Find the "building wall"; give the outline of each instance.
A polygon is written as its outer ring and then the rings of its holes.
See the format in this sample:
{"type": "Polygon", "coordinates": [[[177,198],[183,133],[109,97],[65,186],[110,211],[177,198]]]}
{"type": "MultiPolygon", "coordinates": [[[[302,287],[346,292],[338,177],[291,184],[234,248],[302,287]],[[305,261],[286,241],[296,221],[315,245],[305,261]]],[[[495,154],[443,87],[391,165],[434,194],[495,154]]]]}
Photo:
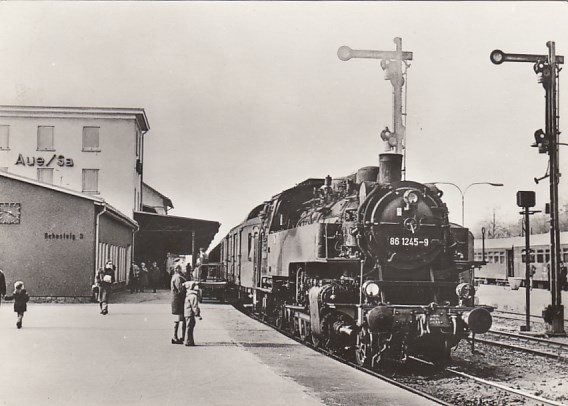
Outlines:
{"type": "Polygon", "coordinates": [[[0,168],[6,168],[9,172],[34,179],[38,179],[37,168],[53,168],[53,184],[82,192],[82,169],[98,169],[98,195],[129,217],[133,217],[133,211],[141,209],[140,195],[142,180],[141,174],[136,171],[136,159],[142,160],[142,133],[134,117],[125,115],[119,117],[91,114],[68,116],[44,113],[43,117],[10,115],[0,110],[0,126],[9,125],[9,148],[5,150],[0,149],[0,168]],[[99,127],[99,140],[100,152],[83,151],[82,144],[84,126],[99,127]],[[46,151],[37,151],[38,126],[54,126],[54,150],[46,151]]]}
{"type": "Polygon", "coordinates": [[[21,207],[20,224],[0,224],[0,267],[5,273],[9,290],[13,289],[13,283],[17,280],[23,280],[31,296],[90,296],[95,257],[95,229],[94,224],[95,208],[94,203],[90,200],[0,176],[0,203],[19,203],[21,207]]]}
{"type": "Polygon", "coordinates": [[[166,208],[166,204],[164,201],[164,197],[160,194],[154,190],[150,188],[143,184],[143,204],[155,210],[156,214],[167,215],[166,208]]]}
{"type": "Polygon", "coordinates": [[[133,236],[132,230],[119,221],[107,214],[101,214],[99,222],[99,237],[96,269],[103,267],[107,260],[112,260],[116,267],[116,272],[115,277],[117,283],[126,283],[128,278],[128,270],[130,269],[132,252],[133,236]]]}

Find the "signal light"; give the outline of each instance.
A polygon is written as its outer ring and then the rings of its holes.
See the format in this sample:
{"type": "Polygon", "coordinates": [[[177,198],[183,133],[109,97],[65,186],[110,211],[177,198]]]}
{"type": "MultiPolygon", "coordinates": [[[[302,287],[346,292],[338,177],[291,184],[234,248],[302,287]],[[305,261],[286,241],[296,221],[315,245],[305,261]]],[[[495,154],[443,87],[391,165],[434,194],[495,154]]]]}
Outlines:
{"type": "Polygon", "coordinates": [[[397,142],[396,133],[390,131],[388,127],[385,127],[385,129],[381,131],[380,136],[382,140],[388,142],[389,146],[392,147],[396,146],[397,142]]]}
{"type": "Polygon", "coordinates": [[[547,153],[549,149],[550,142],[550,138],[542,129],[538,129],[540,130],[535,131],[534,135],[535,139],[535,143],[530,146],[534,147],[538,147],[539,149],[539,153],[547,153]]]}
{"type": "Polygon", "coordinates": [[[552,66],[545,61],[539,60],[533,67],[535,73],[539,75],[538,83],[542,83],[545,89],[551,84],[552,78],[553,73],[552,66]]]}
{"type": "Polygon", "coordinates": [[[500,50],[494,50],[490,55],[490,59],[492,62],[493,63],[498,65],[499,64],[503,63],[505,59],[505,54],[500,50]]]}

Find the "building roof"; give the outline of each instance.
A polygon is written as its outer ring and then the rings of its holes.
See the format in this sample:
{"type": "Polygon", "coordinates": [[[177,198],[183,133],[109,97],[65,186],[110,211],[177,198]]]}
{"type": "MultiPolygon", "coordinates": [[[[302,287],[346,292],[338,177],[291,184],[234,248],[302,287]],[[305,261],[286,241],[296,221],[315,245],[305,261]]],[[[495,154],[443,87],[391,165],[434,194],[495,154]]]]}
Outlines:
{"type": "MultiPolygon", "coordinates": [[[[525,236],[516,236],[514,237],[510,237],[490,239],[485,239],[485,249],[496,249],[498,248],[509,249],[513,247],[525,247],[525,236]]],[[[550,245],[550,233],[544,233],[540,234],[530,234],[530,246],[545,246],[550,245]]],[[[560,243],[563,244],[568,243],[568,232],[560,232],[560,243]]],[[[482,249],[482,239],[475,239],[475,249],[482,249]]]]}
{"type": "Polygon", "coordinates": [[[220,226],[219,222],[206,220],[144,212],[135,211],[134,218],[141,227],[134,237],[140,242],[138,247],[147,245],[150,247],[159,243],[168,247],[168,252],[180,254],[191,254],[194,247],[196,251],[200,248],[208,248],[211,242],[218,231],[220,226]],[[193,236],[195,232],[195,241],[193,241],[193,236]]]}
{"type": "Polygon", "coordinates": [[[118,219],[129,224],[134,228],[138,228],[138,223],[109,204],[101,197],[83,193],[70,189],[42,182],[33,179],[7,172],[0,171],[0,178],[5,178],[29,184],[35,186],[62,193],[91,201],[98,206],[105,207],[109,214],[118,219]]]}
{"type": "Polygon", "coordinates": [[[143,108],[125,108],[91,107],[57,107],[35,106],[26,106],[0,105],[0,117],[37,117],[68,118],[83,118],[88,117],[97,118],[134,119],[137,123],[140,129],[146,133],[150,128],[146,114],[143,108]]]}
{"type": "Polygon", "coordinates": [[[170,198],[169,198],[147,184],[148,183],[143,182],[143,187],[146,188],[150,189],[153,192],[160,196],[166,205],[170,208],[174,208],[173,204],[170,198]]]}

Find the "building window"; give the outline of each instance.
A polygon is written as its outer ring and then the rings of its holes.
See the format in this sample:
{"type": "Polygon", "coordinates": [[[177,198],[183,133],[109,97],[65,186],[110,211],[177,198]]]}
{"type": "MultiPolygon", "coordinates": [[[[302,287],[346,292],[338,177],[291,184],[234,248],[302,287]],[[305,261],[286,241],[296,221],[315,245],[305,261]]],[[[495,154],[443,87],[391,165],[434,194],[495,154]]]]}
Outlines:
{"type": "Polygon", "coordinates": [[[140,155],[140,134],[137,130],[136,134],[135,151],[136,157],[139,157],[140,155]]]}
{"type": "Polygon", "coordinates": [[[54,151],[54,126],[38,126],[37,143],[37,150],[43,150],[54,151]]]}
{"type": "Polygon", "coordinates": [[[0,150],[9,150],[9,126],[7,125],[1,125],[0,128],[0,150]]]}
{"type": "Polygon", "coordinates": [[[82,144],[82,151],[100,151],[99,138],[99,127],[83,127],[82,144]]]}
{"type": "Polygon", "coordinates": [[[82,169],[82,192],[98,193],[98,175],[99,169],[82,169]]]}
{"type": "Polygon", "coordinates": [[[37,171],[37,180],[44,183],[53,184],[53,168],[38,168],[37,171]]]}

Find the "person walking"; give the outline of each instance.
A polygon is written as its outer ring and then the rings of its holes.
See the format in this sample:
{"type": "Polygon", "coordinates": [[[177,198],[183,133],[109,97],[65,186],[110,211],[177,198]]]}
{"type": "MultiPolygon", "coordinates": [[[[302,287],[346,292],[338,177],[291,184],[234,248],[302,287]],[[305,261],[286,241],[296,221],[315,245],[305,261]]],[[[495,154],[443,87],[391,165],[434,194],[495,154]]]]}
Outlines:
{"type": "Polygon", "coordinates": [[[198,317],[201,321],[202,319],[199,306],[198,291],[198,284],[194,281],[190,281],[183,283],[186,289],[186,293],[184,310],[184,314],[186,322],[186,335],[185,346],[195,346],[194,336],[193,335],[196,322],[195,318],[198,317]]]}
{"type": "Polygon", "coordinates": [[[156,293],[156,289],[159,287],[161,276],[161,271],[159,267],[158,266],[156,261],[154,261],[150,267],[149,272],[150,285],[153,291],[153,293],[156,293]]]}
{"type": "Polygon", "coordinates": [[[171,304],[171,311],[174,316],[174,336],[171,341],[172,344],[183,344],[185,339],[186,321],[184,315],[184,305],[186,293],[184,284],[186,281],[182,274],[182,268],[178,265],[175,269],[174,274],[171,279],[170,286],[172,295],[171,304]],[[181,338],[178,335],[178,331],[180,322],[182,323],[181,338]]]}
{"type": "Polygon", "coordinates": [[[115,280],[115,270],[116,268],[112,262],[113,261],[107,261],[104,268],[101,268],[97,274],[97,283],[99,287],[98,298],[99,304],[101,311],[99,312],[103,315],[108,314],[108,302],[111,292],[111,287],[115,280]]]}
{"type": "Polygon", "coordinates": [[[0,304],[1,306],[2,297],[5,297],[7,291],[6,286],[5,276],[2,270],[0,268],[0,304]]]}
{"type": "Polygon", "coordinates": [[[15,290],[11,296],[5,296],[6,300],[14,300],[14,310],[17,314],[17,320],[16,325],[19,330],[22,326],[23,318],[24,314],[27,310],[27,303],[29,300],[29,296],[26,290],[22,281],[17,281],[14,285],[15,290]]]}

